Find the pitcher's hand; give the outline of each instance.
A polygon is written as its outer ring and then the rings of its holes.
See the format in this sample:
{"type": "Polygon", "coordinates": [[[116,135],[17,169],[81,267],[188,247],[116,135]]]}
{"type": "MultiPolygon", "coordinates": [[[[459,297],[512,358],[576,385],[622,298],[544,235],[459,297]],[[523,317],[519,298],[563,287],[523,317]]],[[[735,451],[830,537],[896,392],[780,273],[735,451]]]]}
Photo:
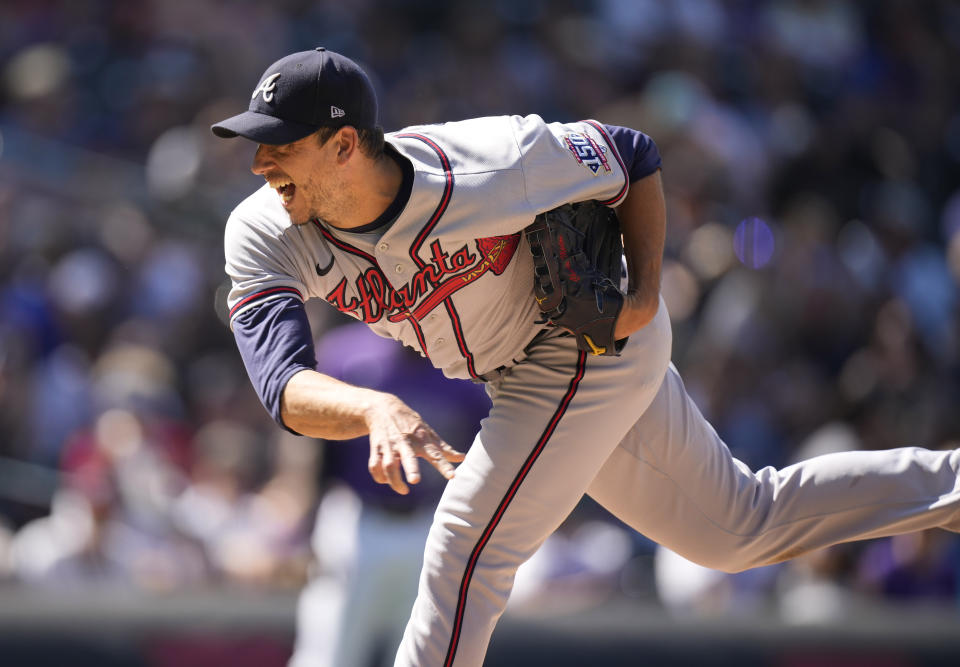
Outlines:
{"type": "Polygon", "coordinates": [[[370,455],[368,469],[375,482],[388,485],[398,493],[404,495],[408,493],[407,483],[417,484],[420,479],[418,457],[425,459],[447,479],[452,479],[455,473],[453,463],[462,461],[465,455],[453,448],[439,437],[436,433],[420,416],[397,397],[387,394],[385,399],[369,410],[366,420],[369,429],[370,455]]]}

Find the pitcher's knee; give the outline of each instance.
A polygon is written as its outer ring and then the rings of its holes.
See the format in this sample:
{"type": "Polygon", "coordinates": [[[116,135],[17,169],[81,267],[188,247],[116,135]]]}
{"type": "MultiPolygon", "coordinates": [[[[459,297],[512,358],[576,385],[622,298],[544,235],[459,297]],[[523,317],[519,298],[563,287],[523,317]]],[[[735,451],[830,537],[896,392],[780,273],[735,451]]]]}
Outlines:
{"type": "Polygon", "coordinates": [[[800,553],[789,555],[785,552],[771,554],[768,548],[764,548],[759,541],[748,537],[730,541],[723,545],[713,544],[706,548],[699,548],[692,553],[684,554],[686,558],[704,567],[730,574],[737,573],[789,559],[800,553]]]}
{"type": "Polygon", "coordinates": [[[707,558],[695,561],[701,566],[729,574],[734,574],[762,565],[751,560],[742,559],[729,555],[707,558]]]}

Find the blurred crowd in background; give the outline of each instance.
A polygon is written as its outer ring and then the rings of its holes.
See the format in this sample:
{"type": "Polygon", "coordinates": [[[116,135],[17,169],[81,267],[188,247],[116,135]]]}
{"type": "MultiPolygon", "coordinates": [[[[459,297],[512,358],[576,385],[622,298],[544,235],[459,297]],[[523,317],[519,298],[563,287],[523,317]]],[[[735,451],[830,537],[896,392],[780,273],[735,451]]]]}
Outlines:
{"type": "MultiPolygon", "coordinates": [[[[7,0],[0,4],[0,577],[11,585],[66,587],[110,586],[165,591],[209,585],[298,590],[318,568],[310,544],[317,506],[332,489],[348,489],[389,516],[409,514],[365,484],[365,448],[296,437],[277,428],[256,400],[225,322],[222,228],[230,208],[261,183],[248,170],[254,145],[212,137],[208,124],[243,109],[264,67],[287,53],[322,45],[353,57],[373,74],[385,129],[491,114],[540,114],[550,121],[589,118],[645,130],[661,148],[669,234],[663,284],[675,331],[674,358],[694,398],[739,458],[756,468],[830,451],[918,444],[934,448],[960,446],[960,353],[957,309],[960,249],[960,4],[949,2],[806,0],[274,0],[7,0]]],[[[786,618],[829,617],[854,597],[950,606],[960,605],[960,540],[940,531],[832,548],[787,564],[732,576],[700,570],[622,528],[586,500],[519,578],[515,603],[583,604],[617,594],[658,601],[679,613],[727,613],[775,606],[786,618]]],[[[323,304],[309,304],[321,365],[338,365],[346,376],[392,387],[402,377],[421,395],[425,386],[458,409],[420,397],[421,410],[455,446],[467,447],[486,400],[477,386],[451,387],[396,343],[386,352],[323,304]]],[[[436,489],[424,489],[418,502],[428,506],[436,489]]]]}

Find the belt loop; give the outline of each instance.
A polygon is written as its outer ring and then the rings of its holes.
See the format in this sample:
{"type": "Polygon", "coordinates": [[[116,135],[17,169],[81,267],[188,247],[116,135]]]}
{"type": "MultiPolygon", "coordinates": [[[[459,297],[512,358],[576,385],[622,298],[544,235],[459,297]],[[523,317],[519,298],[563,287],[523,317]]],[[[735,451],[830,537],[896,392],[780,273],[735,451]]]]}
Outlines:
{"type": "MultiPolygon", "coordinates": [[[[512,359],[509,365],[502,365],[483,374],[478,375],[476,379],[472,379],[476,383],[486,383],[500,380],[509,375],[513,366],[520,362],[516,359],[512,359]]],[[[546,327],[539,330],[536,334],[524,348],[521,360],[529,354],[529,350],[542,338],[551,332],[555,331],[556,327],[546,327]]]]}
{"type": "Polygon", "coordinates": [[[511,367],[504,365],[478,376],[479,382],[486,383],[497,381],[501,379],[510,373],[511,367]]]}

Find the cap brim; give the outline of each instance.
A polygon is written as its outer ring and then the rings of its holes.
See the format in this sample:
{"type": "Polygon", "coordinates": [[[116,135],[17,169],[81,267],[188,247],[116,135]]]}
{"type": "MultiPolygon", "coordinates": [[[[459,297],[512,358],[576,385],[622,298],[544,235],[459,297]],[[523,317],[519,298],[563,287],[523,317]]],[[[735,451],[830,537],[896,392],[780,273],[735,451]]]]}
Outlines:
{"type": "Polygon", "coordinates": [[[246,111],[211,126],[211,131],[217,136],[223,138],[230,138],[241,136],[261,144],[276,145],[284,144],[299,140],[317,131],[318,127],[280,119],[272,116],[251,111],[246,111]]]}

